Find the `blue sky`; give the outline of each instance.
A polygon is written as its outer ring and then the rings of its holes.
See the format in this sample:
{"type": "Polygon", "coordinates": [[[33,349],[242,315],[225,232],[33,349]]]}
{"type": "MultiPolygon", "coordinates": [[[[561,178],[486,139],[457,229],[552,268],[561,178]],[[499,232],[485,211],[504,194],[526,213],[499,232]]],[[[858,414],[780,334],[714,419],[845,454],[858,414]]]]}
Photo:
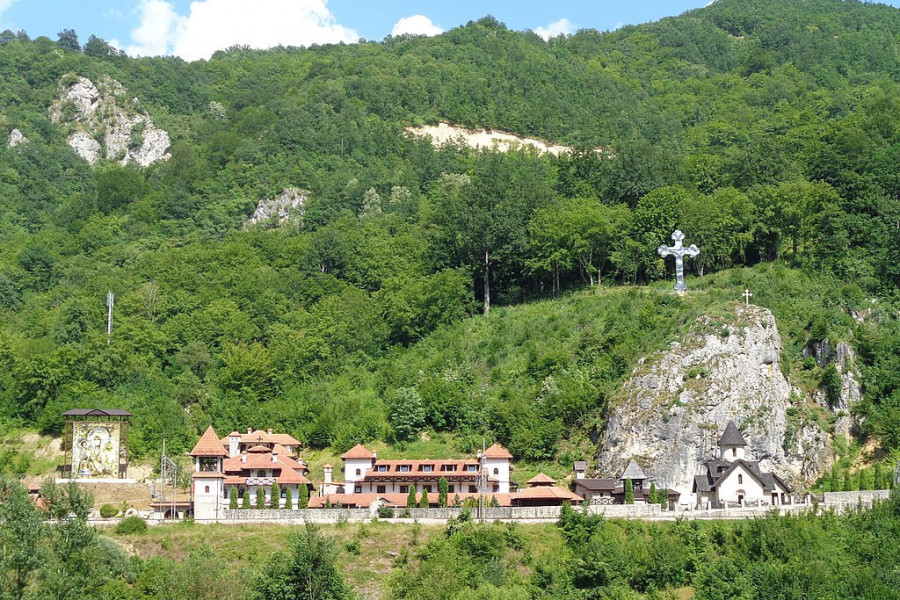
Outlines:
{"type": "MultiPolygon", "coordinates": [[[[61,29],[74,29],[83,44],[92,33],[134,55],[177,55],[187,60],[208,58],[214,51],[238,44],[261,48],[277,45],[307,45],[315,43],[354,42],[361,38],[378,41],[391,34],[410,33],[433,35],[490,14],[514,30],[533,30],[544,37],[575,32],[583,27],[609,31],[625,24],[637,24],[679,14],[706,4],[706,0],[312,0],[0,0],[0,29],[25,30],[32,38],[44,35],[54,40],[61,29]]],[[[889,4],[900,7],[900,0],[889,0],[889,4]]]]}

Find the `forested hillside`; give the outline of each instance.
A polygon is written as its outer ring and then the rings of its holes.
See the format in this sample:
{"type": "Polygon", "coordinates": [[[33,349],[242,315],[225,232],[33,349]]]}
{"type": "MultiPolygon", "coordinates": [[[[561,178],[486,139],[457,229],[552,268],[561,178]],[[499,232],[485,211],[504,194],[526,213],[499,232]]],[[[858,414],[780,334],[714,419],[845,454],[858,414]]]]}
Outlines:
{"type": "Polygon", "coordinates": [[[719,0],[708,7],[655,23],[604,33],[589,30],[545,42],[535,34],[510,31],[490,16],[435,37],[391,37],[381,42],[261,51],[233,48],[192,64],[173,58],[128,58],[92,35],[82,47],[69,31],[57,41],[0,32],[0,137],[17,128],[28,140],[0,150],[0,413],[7,424],[59,432],[62,411],[77,406],[121,407],[135,412],[131,452],[140,458],[158,452],[162,436],[177,450],[188,448],[203,427],[284,427],[312,446],[340,450],[377,439],[403,443],[424,430],[453,433],[462,452],[486,437],[501,440],[527,461],[566,460],[590,450],[608,396],[643,353],[658,347],[699,313],[735,300],[746,284],[787,325],[786,364],[800,365],[802,348],[817,339],[852,339],[862,361],[864,431],[889,449],[900,447],[900,325],[898,317],[900,202],[900,10],[881,5],[837,0],[719,0]],[[72,76],[116,80],[171,138],[171,158],[144,169],[103,160],[90,166],[69,147],[70,123],[50,120],[48,108],[72,76]],[[526,135],[579,148],[559,159],[524,148],[511,154],[444,146],[404,134],[405,127],[441,121],[526,135]],[[654,251],[678,226],[703,252],[687,264],[702,292],[683,300],[662,292],[667,266],[654,251]],[[281,226],[243,226],[260,201],[278,196],[288,187],[307,191],[302,215],[281,226]],[[106,291],[116,293],[114,331],[106,344],[106,291]]]}

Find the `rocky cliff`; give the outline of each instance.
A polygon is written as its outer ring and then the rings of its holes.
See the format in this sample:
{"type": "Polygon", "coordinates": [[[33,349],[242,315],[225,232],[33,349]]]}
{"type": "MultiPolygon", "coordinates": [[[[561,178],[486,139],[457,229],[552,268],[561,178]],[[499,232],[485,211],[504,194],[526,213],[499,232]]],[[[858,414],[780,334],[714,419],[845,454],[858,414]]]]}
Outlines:
{"type": "Polygon", "coordinates": [[[309,196],[309,192],[293,188],[285,188],[279,197],[261,200],[252,214],[244,224],[244,228],[255,226],[280,226],[294,219],[300,218],[304,215],[305,204],[309,196]]]}
{"type": "Polygon", "coordinates": [[[814,420],[789,419],[803,401],[785,378],[780,367],[781,339],[772,312],[758,307],[736,306],[731,314],[698,319],[683,340],[673,342],[666,351],[645,358],[625,383],[619,395],[611,400],[606,429],[601,440],[597,468],[603,476],[619,473],[630,458],[636,458],[661,487],[673,488],[684,494],[690,494],[692,481],[704,460],[712,457],[716,442],[729,419],[737,422],[748,443],[748,458],[760,461],[762,469],[774,471],[793,484],[802,486],[826,468],[831,455],[828,445],[828,436],[814,420]]]}
{"type": "Polygon", "coordinates": [[[48,110],[51,120],[69,128],[68,142],[78,155],[92,164],[103,158],[116,161],[123,165],[136,164],[145,167],[157,161],[167,159],[170,154],[169,133],[155,126],[151,119],[141,107],[137,98],[128,99],[125,88],[115,80],[106,77],[97,85],[85,77],[70,77],[62,83],[60,93],[48,110]]]}

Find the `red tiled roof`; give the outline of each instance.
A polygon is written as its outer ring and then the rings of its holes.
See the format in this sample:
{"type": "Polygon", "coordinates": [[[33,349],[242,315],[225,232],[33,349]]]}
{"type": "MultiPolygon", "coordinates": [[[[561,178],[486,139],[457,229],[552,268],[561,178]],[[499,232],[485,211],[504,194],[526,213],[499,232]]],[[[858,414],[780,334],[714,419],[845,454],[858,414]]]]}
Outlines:
{"type": "Polygon", "coordinates": [[[276,433],[271,435],[275,442],[287,446],[297,446],[301,445],[301,442],[289,434],[280,433],[276,433]]]}
{"type": "Polygon", "coordinates": [[[533,486],[541,486],[552,485],[556,483],[556,481],[543,473],[539,473],[539,474],[528,481],[526,485],[533,486]]]}
{"type": "Polygon", "coordinates": [[[537,486],[529,488],[511,495],[514,503],[520,500],[560,500],[580,502],[584,500],[582,497],[564,488],[560,487],[537,486]]]}
{"type": "Polygon", "coordinates": [[[511,454],[508,450],[498,443],[496,443],[491,446],[487,448],[484,454],[486,458],[509,459],[513,458],[511,454]]]}
{"type": "Polygon", "coordinates": [[[209,426],[189,455],[197,457],[202,456],[223,457],[227,457],[228,454],[218,437],[212,426],[209,426]]]}
{"type": "Polygon", "coordinates": [[[358,459],[375,458],[375,456],[361,444],[358,444],[345,453],[341,455],[341,459],[345,460],[350,459],[358,459]]]}

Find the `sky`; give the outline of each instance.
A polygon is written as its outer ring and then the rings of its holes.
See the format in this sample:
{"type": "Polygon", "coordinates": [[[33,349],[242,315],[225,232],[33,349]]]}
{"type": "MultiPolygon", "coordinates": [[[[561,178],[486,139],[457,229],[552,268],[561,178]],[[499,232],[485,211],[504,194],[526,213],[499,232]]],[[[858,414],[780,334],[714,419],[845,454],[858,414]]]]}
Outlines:
{"type": "MultiPolygon", "coordinates": [[[[280,45],[301,46],[339,42],[354,43],[361,39],[380,41],[390,35],[410,34],[435,35],[490,14],[512,30],[531,30],[545,38],[574,33],[581,29],[613,30],[625,25],[649,22],[704,6],[709,0],[194,0],[0,0],[0,30],[26,31],[31,38],[46,36],[55,40],[62,29],[74,29],[83,45],[92,33],[133,56],[175,55],[189,61],[209,58],[215,51],[236,45],[264,48],[280,45]]],[[[900,7],[900,0],[888,0],[888,4],[900,7]]]]}

